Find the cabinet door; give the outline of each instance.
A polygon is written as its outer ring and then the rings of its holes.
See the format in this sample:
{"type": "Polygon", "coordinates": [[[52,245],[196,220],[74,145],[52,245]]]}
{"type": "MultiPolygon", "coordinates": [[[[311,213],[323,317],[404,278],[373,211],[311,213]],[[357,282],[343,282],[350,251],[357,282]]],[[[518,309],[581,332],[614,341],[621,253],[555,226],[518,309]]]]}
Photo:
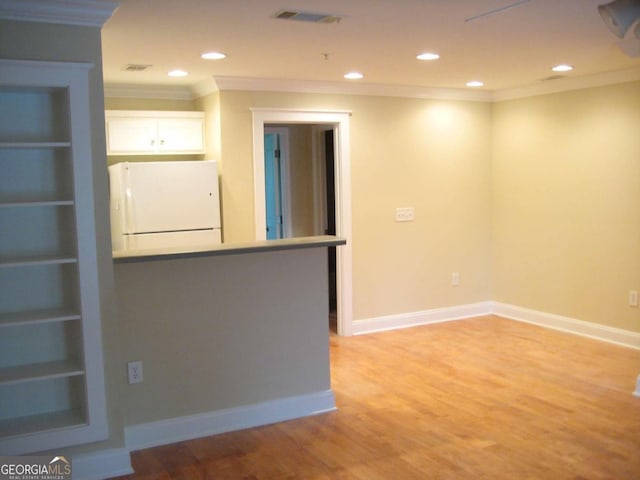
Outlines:
{"type": "Polygon", "coordinates": [[[111,155],[116,154],[151,154],[157,152],[157,123],[155,119],[149,118],[135,118],[113,117],[106,119],[107,127],[107,153],[111,155]]]}
{"type": "Polygon", "coordinates": [[[199,118],[159,118],[158,123],[159,153],[204,153],[203,128],[203,120],[199,118]]]}

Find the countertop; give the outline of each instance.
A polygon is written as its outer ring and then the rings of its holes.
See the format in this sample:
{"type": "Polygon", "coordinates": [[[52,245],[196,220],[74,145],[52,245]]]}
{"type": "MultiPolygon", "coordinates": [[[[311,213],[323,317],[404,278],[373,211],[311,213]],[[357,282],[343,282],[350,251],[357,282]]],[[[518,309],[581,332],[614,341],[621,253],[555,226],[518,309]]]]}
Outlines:
{"type": "Polygon", "coordinates": [[[346,239],[334,236],[324,235],[322,236],[314,236],[249,242],[245,243],[239,243],[221,244],[216,246],[196,249],[153,249],[118,251],[113,252],[114,263],[121,263],[140,262],[186,258],[208,257],[226,255],[254,253],[272,251],[338,246],[346,244],[346,239]]]}

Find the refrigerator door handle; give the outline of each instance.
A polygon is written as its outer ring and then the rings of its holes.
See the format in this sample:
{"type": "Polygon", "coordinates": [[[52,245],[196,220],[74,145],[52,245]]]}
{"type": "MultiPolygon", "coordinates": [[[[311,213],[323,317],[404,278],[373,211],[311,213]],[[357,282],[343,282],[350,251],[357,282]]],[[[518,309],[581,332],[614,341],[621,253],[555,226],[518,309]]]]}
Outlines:
{"type": "Polygon", "coordinates": [[[137,233],[132,230],[134,230],[135,221],[133,217],[133,213],[134,209],[133,207],[134,199],[130,188],[126,186],[125,193],[126,199],[124,203],[124,209],[123,216],[126,227],[126,233],[137,233]]]}

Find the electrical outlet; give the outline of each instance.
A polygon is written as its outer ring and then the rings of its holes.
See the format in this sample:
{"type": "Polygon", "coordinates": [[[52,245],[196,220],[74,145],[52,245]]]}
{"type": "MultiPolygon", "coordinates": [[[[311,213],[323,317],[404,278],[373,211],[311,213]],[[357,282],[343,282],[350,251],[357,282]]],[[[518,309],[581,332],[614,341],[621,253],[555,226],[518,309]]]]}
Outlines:
{"type": "Polygon", "coordinates": [[[459,272],[453,272],[452,274],[452,278],[451,285],[454,286],[458,286],[460,285],[460,281],[459,272]]]}
{"type": "Polygon", "coordinates": [[[143,367],[141,361],[135,361],[127,363],[128,381],[129,384],[143,383],[143,367]]]}
{"type": "Polygon", "coordinates": [[[395,213],[395,222],[410,222],[414,220],[414,207],[404,207],[400,208],[396,208],[395,213]]]}
{"type": "Polygon", "coordinates": [[[638,307],[639,305],[638,291],[636,290],[630,290],[629,293],[629,306],[634,307],[638,307]]]}

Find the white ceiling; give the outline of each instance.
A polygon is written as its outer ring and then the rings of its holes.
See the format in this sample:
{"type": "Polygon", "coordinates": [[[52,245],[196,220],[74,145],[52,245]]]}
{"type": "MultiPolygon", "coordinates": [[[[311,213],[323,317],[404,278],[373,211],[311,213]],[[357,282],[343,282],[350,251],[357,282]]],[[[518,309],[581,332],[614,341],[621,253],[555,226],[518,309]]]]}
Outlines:
{"type": "MultiPolygon", "coordinates": [[[[219,76],[275,80],[309,80],[325,82],[354,82],[343,79],[343,74],[352,70],[361,71],[366,77],[360,83],[384,85],[464,89],[467,81],[475,79],[484,81],[484,91],[498,91],[535,85],[556,74],[549,69],[557,63],[569,63],[576,68],[566,77],[578,77],[640,68],[640,56],[630,57],[620,49],[621,41],[608,30],[597,12],[597,6],[608,0],[276,0],[119,0],[119,7],[103,29],[103,58],[104,78],[107,85],[134,85],[196,87],[219,76]],[[275,19],[273,14],[284,9],[336,15],[343,18],[338,24],[319,24],[275,19]],[[424,51],[436,51],[442,58],[432,62],[419,62],[414,56],[424,51]],[[228,58],[216,61],[202,60],[199,55],[212,50],[224,52],[228,58]],[[142,72],[123,71],[125,64],[151,64],[151,68],[142,72]],[[190,76],[176,79],[167,76],[168,71],[176,68],[187,70],[190,76]],[[464,19],[518,3],[515,7],[470,21],[464,19]]],[[[640,41],[627,38],[627,47],[637,48],[640,41]]]]}

